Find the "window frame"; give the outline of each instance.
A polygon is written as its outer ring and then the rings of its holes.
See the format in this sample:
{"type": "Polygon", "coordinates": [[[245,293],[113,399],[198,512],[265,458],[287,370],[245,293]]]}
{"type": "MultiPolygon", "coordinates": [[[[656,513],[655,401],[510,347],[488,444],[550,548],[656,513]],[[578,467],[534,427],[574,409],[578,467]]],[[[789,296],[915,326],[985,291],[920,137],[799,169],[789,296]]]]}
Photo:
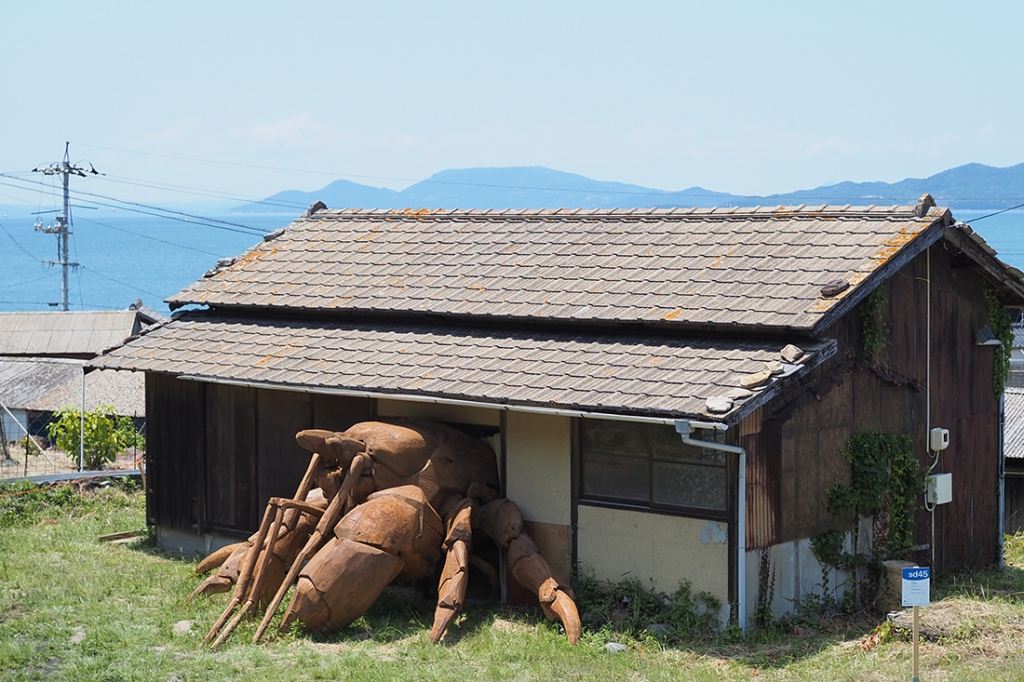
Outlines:
{"type": "MultiPolygon", "coordinates": [[[[605,420],[588,417],[576,419],[575,438],[578,450],[578,484],[577,503],[581,505],[621,509],[725,522],[729,521],[732,503],[730,482],[735,477],[736,467],[735,458],[716,450],[703,450],[723,455],[721,464],[696,461],[687,461],[656,454],[656,450],[653,446],[654,440],[648,433],[648,451],[642,454],[627,454],[611,452],[586,452],[586,422],[612,422],[621,420],[605,420]],[[717,509],[655,501],[655,476],[654,471],[656,463],[681,464],[687,467],[710,469],[723,472],[724,481],[721,493],[721,508],[717,509]],[[625,459],[634,459],[647,466],[647,498],[644,502],[619,496],[589,493],[585,489],[588,454],[608,455],[625,459]]],[[[657,424],[622,420],[622,423],[644,425],[650,428],[660,426],[657,424]]],[[[716,434],[715,442],[723,441],[722,434],[716,434]]]]}

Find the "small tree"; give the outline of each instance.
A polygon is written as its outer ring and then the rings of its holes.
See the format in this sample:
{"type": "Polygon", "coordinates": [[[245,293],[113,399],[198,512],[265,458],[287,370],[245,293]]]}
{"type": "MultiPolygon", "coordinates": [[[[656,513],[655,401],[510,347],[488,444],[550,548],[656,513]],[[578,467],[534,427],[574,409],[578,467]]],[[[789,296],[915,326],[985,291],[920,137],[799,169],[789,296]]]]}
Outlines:
{"type": "MultiPolygon", "coordinates": [[[[85,413],[84,434],[84,466],[88,469],[100,469],[105,464],[111,462],[127,448],[141,442],[141,437],[137,432],[130,417],[116,415],[111,405],[99,405],[95,411],[85,413]]],[[[79,458],[82,427],[80,410],[72,407],[65,407],[55,413],[54,418],[47,426],[48,435],[55,443],[59,449],[63,450],[72,461],[77,463],[79,458]]]]}

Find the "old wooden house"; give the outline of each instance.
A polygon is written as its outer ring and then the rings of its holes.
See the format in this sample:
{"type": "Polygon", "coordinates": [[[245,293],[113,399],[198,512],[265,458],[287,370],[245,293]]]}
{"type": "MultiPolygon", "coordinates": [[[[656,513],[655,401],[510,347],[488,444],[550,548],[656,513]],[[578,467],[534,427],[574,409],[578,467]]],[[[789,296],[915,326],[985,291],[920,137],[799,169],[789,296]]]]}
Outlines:
{"type": "Polygon", "coordinates": [[[630,576],[669,593],[683,580],[718,597],[743,625],[758,601],[780,614],[821,587],[822,571],[809,543],[826,531],[850,527],[824,510],[826,491],[851,479],[843,454],[853,434],[878,430],[909,436],[922,467],[952,474],[952,501],[917,515],[914,559],[942,570],[991,564],[999,559],[1000,402],[993,385],[996,346],[978,344],[978,331],[993,327],[1005,306],[1024,305],[1024,284],[971,229],[926,197],[917,206],[756,208],[583,211],[337,211],[315,204],[305,216],[171,298],[175,320],[93,361],[92,366],[146,371],[149,460],[148,518],[164,545],[202,551],[253,531],[267,497],[292,494],[309,458],[292,440],[296,430],[313,427],[341,430],[363,419],[416,415],[447,422],[489,442],[498,454],[503,493],[520,505],[531,532],[553,565],[567,574],[574,566],[614,581],[630,576]],[[951,444],[935,458],[925,436],[933,426],[949,429],[951,444]],[[865,319],[873,326],[871,352],[865,352],[865,319]]]}

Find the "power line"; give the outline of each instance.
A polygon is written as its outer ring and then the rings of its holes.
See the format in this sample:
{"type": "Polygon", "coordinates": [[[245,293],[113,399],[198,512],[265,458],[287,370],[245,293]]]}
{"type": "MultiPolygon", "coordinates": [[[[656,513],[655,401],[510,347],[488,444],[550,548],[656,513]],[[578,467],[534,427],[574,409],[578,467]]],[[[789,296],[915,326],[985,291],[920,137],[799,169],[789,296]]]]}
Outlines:
{"type": "Polygon", "coordinates": [[[52,276],[52,274],[48,274],[41,277],[29,280],[14,283],[7,286],[13,287],[24,286],[46,279],[50,279],[52,276]]]}
{"type": "Polygon", "coordinates": [[[161,190],[180,193],[195,196],[206,196],[221,199],[229,199],[234,201],[301,210],[305,210],[308,205],[298,202],[291,202],[279,199],[271,200],[269,198],[247,197],[216,192],[209,190],[180,185],[134,181],[130,179],[107,175],[105,179],[112,182],[161,190]]]}
{"type": "Polygon", "coordinates": [[[162,296],[163,295],[148,291],[137,286],[116,279],[103,274],[92,268],[87,268],[84,266],[80,266],[81,269],[95,275],[126,287],[132,290],[156,297],[162,300],[162,296]]]}
{"type": "Polygon", "coordinates": [[[47,263],[44,259],[39,258],[34,255],[18,242],[2,223],[0,223],[0,227],[4,232],[18,248],[31,258],[41,263],[47,263]]]}
{"type": "Polygon", "coordinates": [[[132,235],[141,238],[177,247],[188,250],[213,256],[219,257],[223,254],[216,253],[166,240],[161,239],[122,228],[119,228],[102,222],[84,218],[79,218],[80,221],[105,227],[109,229],[132,235]]]}
{"type": "MultiPolygon", "coordinates": [[[[53,302],[41,301],[26,301],[0,300],[0,304],[5,305],[41,305],[50,307],[54,307],[59,304],[53,302]]],[[[82,303],[83,307],[87,306],[91,308],[99,308],[111,310],[123,310],[123,307],[105,305],[89,303],[82,303]]]]}
{"type": "MultiPolygon", "coordinates": [[[[133,202],[126,202],[116,199],[110,199],[118,203],[116,205],[96,200],[81,198],[84,193],[74,191],[70,192],[77,198],[80,203],[92,204],[108,208],[114,208],[143,215],[208,227],[255,236],[262,236],[263,231],[252,226],[242,225],[243,229],[237,229],[226,226],[235,224],[225,221],[221,221],[179,212],[175,215],[168,215],[162,212],[168,210],[159,207],[136,203],[135,206],[144,206],[153,210],[148,211],[132,207],[133,202]],[[216,222],[225,223],[225,225],[213,224],[216,222]],[[187,216],[185,220],[178,215],[187,216]]],[[[26,188],[8,183],[0,182],[0,185],[22,189],[26,188]]],[[[0,176],[20,182],[27,182],[18,178],[14,178],[0,174],[0,176]]]]}
{"type": "Polygon", "coordinates": [[[1024,208],[1024,203],[1005,209],[1003,209],[974,219],[970,222],[976,222],[988,218],[1010,211],[1022,208],[1024,208]]]}

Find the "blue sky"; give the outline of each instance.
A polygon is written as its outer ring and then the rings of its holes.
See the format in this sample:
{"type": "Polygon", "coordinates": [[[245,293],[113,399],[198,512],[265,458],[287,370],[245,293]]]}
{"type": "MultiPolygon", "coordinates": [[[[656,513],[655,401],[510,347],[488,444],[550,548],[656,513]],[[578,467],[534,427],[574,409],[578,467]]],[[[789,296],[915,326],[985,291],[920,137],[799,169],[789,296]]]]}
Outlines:
{"type": "Polygon", "coordinates": [[[763,194],[810,187],[841,180],[887,180],[921,177],[970,161],[1005,167],[1024,161],[1021,68],[1024,63],[1024,3],[1012,2],[694,2],[372,2],[11,3],[3,9],[0,172],[23,171],[60,158],[64,140],[72,140],[72,160],[87,159],[110,176],[94,182],[97,190],[149,202],[201,198],[122,183],[171,184],[254,198],[285,189],[315,189],[338,177],[397,189],[449,167],[541,165],[594,177],[675,190],[697,185],[720,191],[763,194]],[[168,155],[223,162],[185,161],[168,155]]]}

